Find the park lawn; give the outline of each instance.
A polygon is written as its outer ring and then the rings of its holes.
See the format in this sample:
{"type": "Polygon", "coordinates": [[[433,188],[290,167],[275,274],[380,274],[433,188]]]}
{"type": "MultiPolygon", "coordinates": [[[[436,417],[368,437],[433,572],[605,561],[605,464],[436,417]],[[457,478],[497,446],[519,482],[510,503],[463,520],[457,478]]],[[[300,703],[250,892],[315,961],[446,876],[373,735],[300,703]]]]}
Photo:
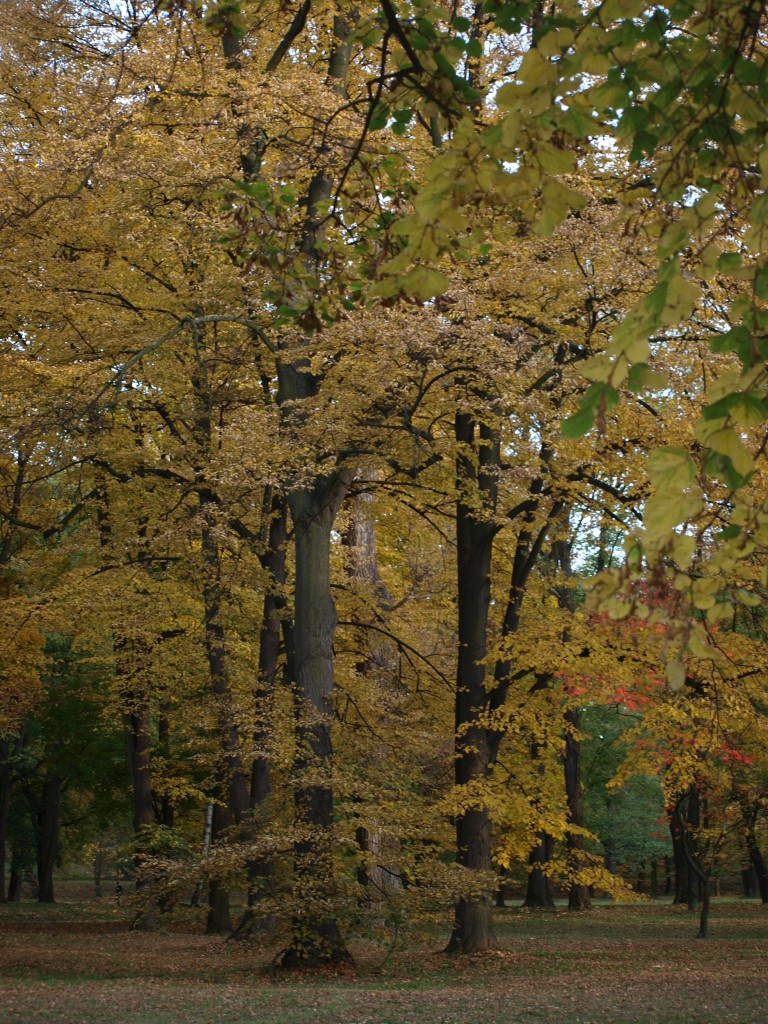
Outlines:
{"type": "Polygon", "coordinates": [[[587,913],[534,914],[508,909],[497,914],[498,953],[449,960],[438,952],[448,939],[445,917],[424,923],[390,943],[352,942],[355,964],[332,972],[289,974],[272,966],[279,944],[231,943],[202,935],[200,918],[186,911],[150,935],[127,930],[127,912],[105,900],[71,904],[0,906],[0,1021],[4,1024],[94,1024],[108,1021],[122,1024],[502,1024],[768,1024],[768,908],[746,901],[717,901],[713,909],[710,940],[694,941],[696,921],[684,910],[663,903],[599,907],[587,913]]]}

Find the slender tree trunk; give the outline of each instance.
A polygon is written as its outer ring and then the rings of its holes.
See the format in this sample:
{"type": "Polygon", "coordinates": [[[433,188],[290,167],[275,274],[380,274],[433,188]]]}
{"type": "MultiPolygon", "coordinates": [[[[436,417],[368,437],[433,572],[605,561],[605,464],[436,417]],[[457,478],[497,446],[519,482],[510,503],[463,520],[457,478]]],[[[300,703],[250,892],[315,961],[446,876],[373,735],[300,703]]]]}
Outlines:
{"type": "MultiPolygon", "coordinates": [[[[158,739],[162,756],[170,763],[170,723],[167,714],[167,709],[163,707],[158,723],[158,739]]],[[[174,809],[173,804],[167,792],[163,792],[160,801],[160,819],[163,826],[170,829],[174,828],[174,809]]]]}
{"type": "Polygon", "coordinates": [[[698,787],[695,782],[689,789],[687,795],[677,804],[677,814],[681,829],[683,851],[688,869],[689,887],[689,899],[688,904],[690,910],[699,909],[699,929],[696,939],[706,939],[708,935],[708,926],[711,898],[711,890],[709,874],[704,868],[699,853],[696,832],[700,824],[700,799],[698,787]],[[692,895],[695,884],[695,896],[692,895]]]}
{"type": "Polygon", "coordinates": [[[670,834],[672,842],[674,875],[673,904],[677,905],[688,902],[689,884],[688,876],[689,872],[684,846],[684,816],[682,820],[679,811],[679,803],[684,798],[680,797],[668,810],[670,834]]]}
{"type": "MultiPolygon", "coordinates": [[[[256,835],[259,828],[268,822],[271,772],[270,749],[272,741],[272,708],[280,660],[281,634],[285,621],[287,603],[284,592],[286,581],[287,508],[283,494],[277,491],[268,495],[268,513],[270,518],[266,551],[262,558],[262,565],[267,573],[260,637],[258,675],[254,696],[257,724],[253,737],[255,753],[251,771],[250,792],[251,829],[256,835]]],[[[243,938],[255,931],[270,930],[275,924],[274,912],[263,913],[259,911],[259,902],[274,895],[275,883],[275,865],[273,855],[264,855],[248,862],[248,885],[247,908],[232,937],[243,938]]]]}
{"type": "MultiPolygon", "coordinates": [[[[563,763],[568,819],[570,827],[566,837],[569,872],[576,877],[569,886],[568,906],[570,910],[587,910],[591,905],[589,887],[578,881],[578,873],[583,869],[585,862],[584,835],[580,831],[584,824],[584,798],[581,776],[580,712],[577,706],[565,711],[565,734],[563,763]]],[[[555,588],[560,607],[573,614],[576,606],[571,579],[573,575],[571,557],[572,543],[570,539],[558,539],[552,543],[552,555],[555,566],[565,577],[564,581],[555,588]]],[[[568,643],[570,638],[567,628],[563,636],[563,643],[568,643]]],[[[569,518],[565,515],[565,526],[569,518]]]]}
{"type": "MultiPolygon", "coordinates": [[[[363,591],[365,608],[371,610],[360,618],[358,612],[353,612],[353,619],[363,627],[372,620],[381,622],[391,605],[391,597],[379,573],[375,526],[371,510],[372,492],[366,488],[355,494],[349,504],[350,521],[342,539],[347,555],[346,567],[352,586],[363,591]]],[[[400,845],[395,838],[384,834],[375,812],[356,828],[356,839],[361,856],[357,872],[358,882],[365,891],[364,903],[375,920],[380,913],[387,895],[403,887],[400,874],[386,865],[396,860],[400,845]]],[[[382,694],[392,687],[394,675],[395,652],[389,642],[372,642],[371,633],[358,628],[353,634],[357,652],[356,669],[357,675],[368,679],[371,686],[380,688],[382,694]]],[[[372,765],[387,758],[386,750],[374,741],[368,748],[367,762],[372,765]]],[[[355,479],[358,485],[375,483],[375,475],[362,470],[355,479]]]]}
{"type": "MultiPolygon", "coordinates": [[[[113,642],[115,658],[115,675],[120,694],[124,739],[133,797],[133,816],[134,838],[138,842],[144,830],[152,827],[155,823],[151,757],[151,720],[148,697],[141,685],[129,682],[132,675],[129,654],[140,654],[135,647],[132,653],[127,641],[115,638],[113,642]]],[[[99,543],[104,564],[113,565],[113,540],[108,489],[105,480],[101,479],[96,503],[99,543]]],[[[132,923],[132,929],[146,931],[155,929],[157,904],[153,900],[148,902],[132,923]]],[[[137,869],[136,892],[146,885],[137,869]]],[[[134,868],[140,868],[140,855],[134,854],[134,868]]],[[[145,529],[143,523],[138,532],[141,537],[145,529]]],[[[139,561],[143,557],[140,550],[139,561]]]]}
{"type": "MultiPolygon", "coordinates": [[[[208,856],[212,840],[214,806],[213,802],[208,802],[205,808],[203,838],[201,851],[203,859],[208,856]]],[[[201,903],[204,883],[204,879],[201,877],[190,897],[190,906],[199,907],[201,903]]]]}
{"type": "Polygon", "coordinates": [[[654,858],[651,863],[650,882],[650,894],[652,899],[658,898],[659,894],[659,880],[658,859],[654,858]]]}
{"type": "MultiPolygon", "coordinates": [[[[142,694],[124,692],[122,696],[123,706],[129,709],[123,713],[124,734],[133,794],[133,814],[134,834],[139,842],[143,831],[155,824],[151,763],[150,714],[142,694]]],[[[132,929],[146,931],[153,930],[156,922],[156,903],[152,899],[137,916],[132,925],[132,929]]],[[[138,871],[136,883],[137,892],[147,884],[138,871]]],[[[134,859],[136,868],[140,870],[141,858],[139,853],[134,859]]]]}
{"type": "MultiPolygon", "coordinates": [[[[203,603],[205,642],[211,688],[217,704],[217,728],[219,747],[215,776],[214,809],[212,831],[212,842],[222,841],[233,820],[241,828],[239,838],[250,838],[250,833],[243,835],[250,809],[247,787],[240,751],[239,730],[233,707],[226,657],[226,634],[223,617],[223,596],[221,554],[216,532],[218,504],[213,495],[202,489],[198,493],[202,520],[201,543],[204,570],[203,603]]],[[[209,894],[209,912],[206,927],[206,934],[232,932],[228,892],[218,879],[211,879],[209,894]]]]}
{"type": "Polygon", "coordinates": [[[11,758],[13,741],[9,739],[0,739],[0,903],[7,900],[6,880],[7,860],[8,830],[10,815],[12,783],[12,775],[11,758]]]}
{"type": "Polygon", "coordinates": [[[94,895],[96,899],[101,898],[102,894],[102,885],[103,871],[105,859],[104,851],[99,847],[94,854],[93,865],[94,895]]]}
{"type": "MultiPolygon", "coordinates": [[[[573,827],[582,828],[584,823],[584,809],[583,788],[581,782],[581,745],[578,735],[580,723],[580,714],[578,709],[571,709],[565,713],[566,725],[564,763],[565,783],[569,822],[573,827]]],[[[584,834],[568,830],[567,841],[569,867],[572,872],[577,873],[583,868],[585,859],[584,842],[584,834]]],[[[590,908],[591,902],[588,886],[578,881],[572,881],[569,890],[568,907],[572,910],[585,910],[590,908]]]]}

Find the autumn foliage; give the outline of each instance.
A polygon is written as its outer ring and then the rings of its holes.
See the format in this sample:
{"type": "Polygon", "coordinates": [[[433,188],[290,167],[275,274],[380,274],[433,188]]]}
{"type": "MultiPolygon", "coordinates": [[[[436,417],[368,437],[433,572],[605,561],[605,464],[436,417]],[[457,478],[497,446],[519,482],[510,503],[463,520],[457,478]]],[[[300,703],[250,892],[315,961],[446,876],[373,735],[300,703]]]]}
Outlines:
{"type": "Polygon", "coordinates": [[[694,5],[497,3],[450,10],[422,1],[402,4],[148,3],[7,0],[0,29],[0,366],[3,403],[0,412],[0,843],[18,891],[34,845],[39,879],[51,877],[63,807],[91,825],[72,844],[110,849],[136,884],[136,926],[148,928],[186,894],[205,892],[208,931],[250,937],[287,925],[286,967],[346,961],[348,930],[393,927],[424,906],[454,914],[449,952],[493,949],[492,904],[515,882],[531,905],[549,905],[556,883],[579,909],[595,890],[624,895],[665,848],[708,907],[708,878],[724,864],[750,863],[768,900],[765,862],[765,424],[765,31],[759,4],[694,5]],[[617,800],[654,819],[653,836],[617,838],[617,800]],[[56,722],[85,740],[76,771],[56,722]],[[114,774],[96,768],[119,741],[128,753],[114,774]],[[233,916],[229,893],[246,892],[246,916],[233,916]]]}

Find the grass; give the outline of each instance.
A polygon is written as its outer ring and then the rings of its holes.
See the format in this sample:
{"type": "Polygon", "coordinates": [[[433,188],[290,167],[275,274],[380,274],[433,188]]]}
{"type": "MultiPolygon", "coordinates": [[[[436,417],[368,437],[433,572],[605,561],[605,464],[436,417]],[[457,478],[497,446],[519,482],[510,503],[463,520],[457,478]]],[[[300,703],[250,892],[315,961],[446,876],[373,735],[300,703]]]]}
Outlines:
{"type": "Polygon", "coordinates": [[[599,907],[585,914],[534,914],[509,908],[497,914],[498,953],[449,959],[439,953],[448,936],[448,919],[425,921],[396,943],[353,942],[354,966],[334,972],[287,974],[270,966],[280,944],[230,943],[203,935],[200,914],[186,911],[150,935],[128,931],[128,911],[109,900],[65,899],[52,907],[28,903],[0,906],[0,1021],[4,1024],[182,1024],[558,1024],[768,1024],[765,972],[768,955],[768,909],[747,901],[718,901],[714,904],[710,940],[695,942],[696,920],[684,910],[661,903],[599,907]]]}

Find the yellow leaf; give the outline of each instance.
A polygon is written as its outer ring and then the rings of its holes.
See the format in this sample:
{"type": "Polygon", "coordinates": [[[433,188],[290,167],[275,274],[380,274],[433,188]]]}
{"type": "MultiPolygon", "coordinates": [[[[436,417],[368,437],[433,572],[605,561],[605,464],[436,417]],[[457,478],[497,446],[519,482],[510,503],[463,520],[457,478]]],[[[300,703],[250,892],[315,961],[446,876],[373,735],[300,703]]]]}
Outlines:
{"type": "Polygon", "coordinates": [[[685,666],[681,658],[678,658],[673,661],[668,662],[666,668],[666,676],[669,689],[673,692],[677,692],[682,689],[686,681],[686,671],[685,666]]]}
{"type": "Polygon", "coordinates": [[[688,485],[696,478],[696,467],[688,451],[682,448],[673,446],[665,446],[654,451],[648,459],[648,474],[651,481],[658,490],[668,487],[680,489],[688,485]]]}

